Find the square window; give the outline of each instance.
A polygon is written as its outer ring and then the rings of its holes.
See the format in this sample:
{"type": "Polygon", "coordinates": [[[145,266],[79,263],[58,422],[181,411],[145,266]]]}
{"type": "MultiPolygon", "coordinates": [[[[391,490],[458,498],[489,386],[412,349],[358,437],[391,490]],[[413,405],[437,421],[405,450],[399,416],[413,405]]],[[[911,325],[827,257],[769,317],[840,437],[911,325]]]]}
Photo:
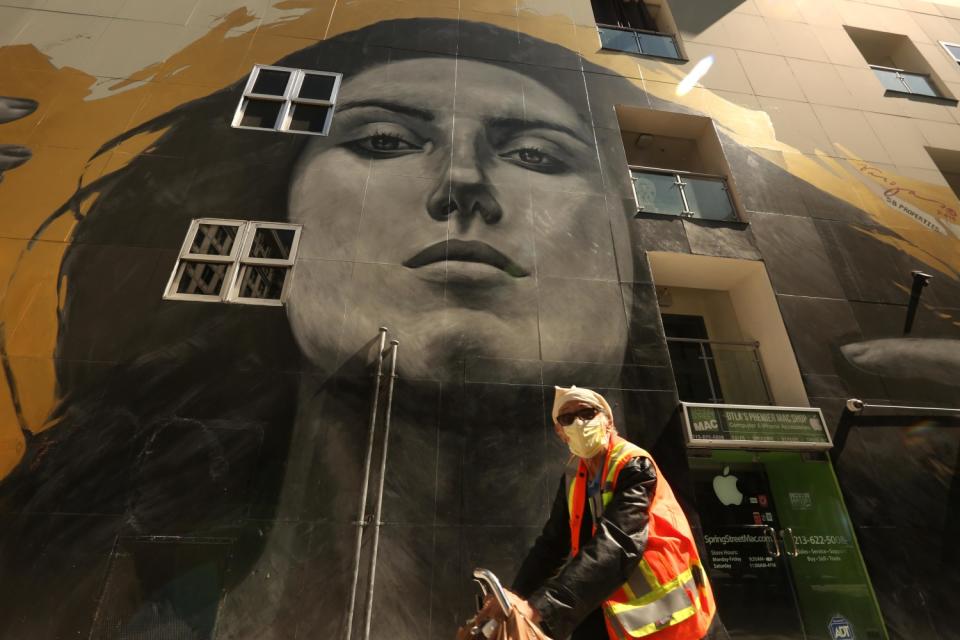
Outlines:
{"type": "Polygon", "coordinates": [[[210,255],[229,256],[232,252],[239,228],[239,226],[206,224],[197,225],[197,230],[188,253],[195,255],[210,255]]]}
{"type": "Polygon", "coordinates": [[[261,265],[246,265],[241,269],[239,290],[237,296],[241,298],[271,300],[280,301],[289,268],[282,267],[269,267],[261,265]]]}
{"type": "Polygon", "coordinates": [[[311,135],[327,135],[332,117],[341,74],[335,73],[256,65],[253,69],[232,122],[232,127],[275,131],[311,135]]]}
{"type": "Polygon", "coordinates": [[[306,104],[295,104],[292,108],[292,112],[290,123],[287,128],[291,131],[295,131],[315,133],[325,133],[326,125],[330,108],[331,107],[306,104]]]}
{"type": "Polygon", "coordinates": [[[246,99],[246,105],[239,126],[243,127],[275,130],[277,121],[284,103],[280,102],[262,100],[246,99]]]}
{"type": "Polygon", "coordinates": [[[258,70],[251,93],[263,95],[279,96],[284,96],[291,75],[291,71],[262,68],[258,70]]]}
{"type": "Polygon", "coordinates": [[[960,63],[960,45],[955,44],[951,43],[941,42],[941,44],[944,48],[956,62],[960,63]]]}
{"type": "Polygon", "coordinates": [[[176,293],[183,294],[213,296],[219,297],[230,265],[221,263],[213,263],[182,261],[176,280],[176,293]]]}
{"type": "Polygon", "coordinates": [[[288,260],[293,249],[293,245],[297,230],[291,229],[257,228],[247,257],[254,258],[280,260],[288,260]]]}
{"type": "Polygon", "coordinates": [[[299,98],[315,100],[330,100],[335,86],[337,77],[333,75],[305,73],[298,95],[299,98]]]}
{"type": "Polygon", "coordinates": [[[294,264],[299,243],[300,225],[211,219],[200,219],[192,222],[171,276],[164,297],[168,299],[237,302],[247,304],[281,306],[285,283],[294,264]]]}

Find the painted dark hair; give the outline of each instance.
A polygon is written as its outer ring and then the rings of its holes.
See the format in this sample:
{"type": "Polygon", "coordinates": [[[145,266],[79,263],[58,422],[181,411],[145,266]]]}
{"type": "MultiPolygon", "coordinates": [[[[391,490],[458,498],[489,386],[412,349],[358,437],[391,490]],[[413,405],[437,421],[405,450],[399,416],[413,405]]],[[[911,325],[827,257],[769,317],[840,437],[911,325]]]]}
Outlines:
{"type": "MultiPolygon", "coordinates": [[[[28,575],[45,596],[27,589],[4,602],[4,606],[31,601],[70,601],[97,587],[96,559],[108,554],[117,535],[233,535],[240,517],[270,518],[274,513],[296,410],[298,381],[310,372],[293,338],[284,308],[162,301],[163,288],[191,220],[200,217],[269,220],[286,220],[289,182],[295,162],[310,137],[233,129],[229,124],[245,79],[174,109],[105,143],[93,159],[129,160],[122,169],[83,186],[39,228],[34,242],[55,219],[71,215],[79,221],[60,270],[61,309],[56,354],[58,402],[51,418],[56,424],[37,436],[26,430],[28,449],[17,468],[0,485],[0,511],[23,513],[0,541],[0,565],[12,575],[28,575]],[[63,559],[49,556],[63,550],[86,559],[77,563],[87,568],[72,584],[54,579],[63,559]],[[140,135],[157,138],[140,156],[123,157],[140,135]],[[69,527],[54,513],[93,514],[82,527],[73,519],[69,527]],[[97,195],[86,215],[80,204],[97,195]]],[[[433,19],[385,21],[310,46],[271,63],[289,67],[341,72],[347,78],[386,62],[461,54],[532,76],[586,114],[589,109],[583,82],[568,82],[578,70],[523,66],[578,58],[563,47],[485,24],[433,19]]],[[[608,143],[599,154],[622,172],[622,150],[608,143]]],[[[625,80],[616,78],[624,95],[644,95],[625,80]]],[[[629,192],[624,179],[612,199],[621,204],[629,192]]],[[[634,299],[635,309],[656,313],[648,301],[634,299]]],[[[341,394],[348,405],[353,395],[341,394]]]]}

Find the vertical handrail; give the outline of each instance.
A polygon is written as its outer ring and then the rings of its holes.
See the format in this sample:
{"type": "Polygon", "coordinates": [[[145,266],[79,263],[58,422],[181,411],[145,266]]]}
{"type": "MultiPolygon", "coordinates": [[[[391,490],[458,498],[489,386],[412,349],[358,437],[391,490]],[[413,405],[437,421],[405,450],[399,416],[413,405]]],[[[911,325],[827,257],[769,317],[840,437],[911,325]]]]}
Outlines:
{"type": "Polygon", "coordinates": [[[368,494],[375,433],[376,420],[378,412],[380,390],[383,373],[383,362],[388,329],[380,326],[374,389],[368,428],[367,446],[364,461],[362,484],[357,513],[355,544],[353,562],[353,571],[350,600],[347,615],[347,626],[344,640],[351,640],[353,621],[356,604],[356,595],[359,578],[363,531],[367,524],[366,509],[368,494]]]}
{"type": "Polygon", "coordinates": [[[379,484],[377,499],[373,521],[374,531],[371,556],[370,572],[365,605],[365,615],[364,640],[369,640],[371,627],[376,570],[378,559],[382,509],[391,421],[393,394],[395,385],[396,376],[397,353],[399,344],[399,340],[391,340],[389,379],[387,391],[387,399],[382,450],[381,454],[379,484]]]}
{"type": "Polygon", "coordinates": [[[760,374],[761,382],[764,388],[764,393],[768,403],[771,405],[775,405],[772,389],[768,380],[760,354],[759,347],[754,347],[753,350],[754,359],[760,374]]]}
{"type": "Polygon", "coordinates": [[[703,361],[713,402],[719,402],[720,400],[714,384],[713,377],[711,373],[704,342],[700,342],[699,346],[701,353],[701,358],[703,361]]]}

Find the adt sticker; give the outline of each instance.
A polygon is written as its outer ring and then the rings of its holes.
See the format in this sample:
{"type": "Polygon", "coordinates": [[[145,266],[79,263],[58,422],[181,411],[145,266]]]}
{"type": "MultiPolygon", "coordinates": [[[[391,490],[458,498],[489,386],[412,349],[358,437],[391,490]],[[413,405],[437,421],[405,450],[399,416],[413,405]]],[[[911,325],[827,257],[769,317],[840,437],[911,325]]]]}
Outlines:
{"type": "Polygon", "coordinates": [[[840,615],[835,615],[830,621],[828,625],[831,640],[855,640],[854,630],[852,624],[844,617],[840,615]]]}

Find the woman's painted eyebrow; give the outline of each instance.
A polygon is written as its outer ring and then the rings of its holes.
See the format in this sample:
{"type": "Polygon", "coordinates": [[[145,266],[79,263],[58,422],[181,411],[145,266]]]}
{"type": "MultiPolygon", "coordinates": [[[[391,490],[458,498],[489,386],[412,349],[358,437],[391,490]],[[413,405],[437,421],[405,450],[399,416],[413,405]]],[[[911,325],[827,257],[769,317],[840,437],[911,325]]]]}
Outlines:
{"type": "Polygon", "coordinates": [[[434,120],[435,116],[432,112],[400,103],[378,100],[361,100],[346,103],[336,109],[338,113],[358,108],[377,108],[395,112],[429,122],[434,120]]]}
{"type": "Polygon", "coordinates": [[[495,117],[487,120],[487,123],[492,126],[513,131],[519,131],[535,129],[543,129],[556,131],[567,135],[588,146],[592,146],[591,142],[587,141],[581,134],[570,128],[552,121],[544,120],[534,120],[521,118],[503,117],[495,117]]]}

